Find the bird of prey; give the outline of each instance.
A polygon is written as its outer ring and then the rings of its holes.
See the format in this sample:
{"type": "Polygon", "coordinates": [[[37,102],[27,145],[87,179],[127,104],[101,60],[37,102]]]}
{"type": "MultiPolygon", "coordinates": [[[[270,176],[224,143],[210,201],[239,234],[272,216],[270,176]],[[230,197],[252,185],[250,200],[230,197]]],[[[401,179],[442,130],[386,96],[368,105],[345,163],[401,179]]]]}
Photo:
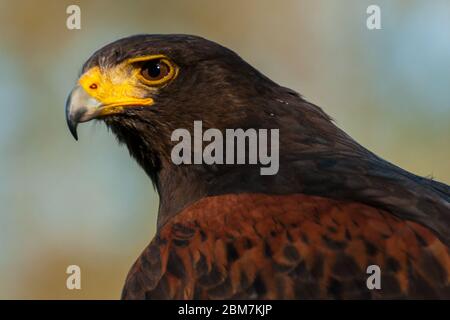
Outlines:
{"type": "Polygon", "coordinates": [[[294,91],[272,81],[246,62],[236,53],[214,42],[192,35],[136,35],[110,43],[93,54],[83,66],[81,75],[66,104],[67,124],[77,140],[77,124],[94,119],[104,121],[153,182],[160,198],[156,235],[129,271],[122,294],[123,299],[349,299],[450,298],[450,187],[446,184],[412,174],[382,159],[366,149],[337,127],[326,113],[294,91]],[[279,169],[276,174],[262,175],[258,165],[212,163],[175,164],[170,156],[175,144],[171,134],[180,127],[192,133],[195,121],[201,121],[204,129],[215,129],[223,132],[229,129],[279,129],[279,169]]]}

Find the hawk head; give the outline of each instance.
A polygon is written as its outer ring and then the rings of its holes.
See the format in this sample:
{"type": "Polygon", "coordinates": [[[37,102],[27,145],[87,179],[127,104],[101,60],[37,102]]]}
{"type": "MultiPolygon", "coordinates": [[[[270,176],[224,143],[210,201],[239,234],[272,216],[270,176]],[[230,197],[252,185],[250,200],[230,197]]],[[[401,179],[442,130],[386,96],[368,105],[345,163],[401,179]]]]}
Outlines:
{"type": "Polygon", "coordinates": [[[95,119],[103,120],[112,130],[120,140],[128,145],[133,156],[151,172],[150,163],[154,166],[159,166],[159,162],[166,161],[172,146],[170,139],[171,133],[178,128],[192,128],[194,120],[202,120],[204,129],[215,128],[220,130],[225,128],[276,127],[265,120],[273,111],[264,108],[278,98],[277,90],[282,88],[260,73],[230,50],[218,44],[196,36],[182,35],[138,35],[119,40],[108,45],[95,52],[84,65],[76,86],[71,93],[66,104],[66,116],[68,125],[73,136],[77,139],[77,124],[95,119]]]}
{"type": "Polygon", "coordinates": [[[193,120],[203,120],[207,126],[222,127],[236,127],[240,123],[245,124],[242,118],[250,113],[249,99],[254,102],[260,97],[269,94],[277,85],[265,77],[230,50],[213,42],[196,36],[184,35],[138,35],[122,39],[105,46],[93,54],[84,65],[76,86],[71,93],[66,104],[67,123],[73,136],[77,139],[77,124],[95,119],[101,119],[122,138],[123,129],[131,130],[149,140],[162,139],[163,135],[176,128],[192,125],[193,120]]]}

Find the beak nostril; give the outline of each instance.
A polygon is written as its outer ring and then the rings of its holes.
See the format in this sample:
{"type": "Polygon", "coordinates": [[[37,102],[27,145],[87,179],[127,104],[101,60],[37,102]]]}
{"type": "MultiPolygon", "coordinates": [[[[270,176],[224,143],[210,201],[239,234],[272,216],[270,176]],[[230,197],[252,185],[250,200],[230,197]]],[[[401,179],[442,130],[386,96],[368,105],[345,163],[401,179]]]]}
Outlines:
{"type": "Polygon", "coordinates": [[[90,85],[89,88],[92,89],[97,89],[97,84],[94,83],[90,85]]]}

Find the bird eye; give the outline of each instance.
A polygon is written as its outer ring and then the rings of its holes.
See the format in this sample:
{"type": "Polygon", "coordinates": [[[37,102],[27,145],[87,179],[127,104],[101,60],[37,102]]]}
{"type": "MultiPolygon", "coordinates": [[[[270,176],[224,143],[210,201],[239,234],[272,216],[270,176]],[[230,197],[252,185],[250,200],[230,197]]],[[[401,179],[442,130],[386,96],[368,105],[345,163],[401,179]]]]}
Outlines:
{"type": "Polygon", "coordinates": [[[144,78],[149,81],[158,81],[158,82],[163,79],[169,75],[171,71],[171,67],[165,62],[160,59],[154,59],[156,60],[152,60],[148,61],[142,66],[141,73],[144,78]]]}

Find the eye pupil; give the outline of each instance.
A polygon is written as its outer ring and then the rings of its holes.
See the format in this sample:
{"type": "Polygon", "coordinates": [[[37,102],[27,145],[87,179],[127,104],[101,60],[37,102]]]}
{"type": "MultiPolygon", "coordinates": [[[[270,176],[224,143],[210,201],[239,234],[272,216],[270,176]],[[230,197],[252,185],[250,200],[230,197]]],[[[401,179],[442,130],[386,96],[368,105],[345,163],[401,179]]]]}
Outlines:
{"type": "Polygon", "coordinates": [[[159,63],[152,63],[148,68],[148,73],[150,77],[157,78],[161,73],[161,67],[159,63]]]}

